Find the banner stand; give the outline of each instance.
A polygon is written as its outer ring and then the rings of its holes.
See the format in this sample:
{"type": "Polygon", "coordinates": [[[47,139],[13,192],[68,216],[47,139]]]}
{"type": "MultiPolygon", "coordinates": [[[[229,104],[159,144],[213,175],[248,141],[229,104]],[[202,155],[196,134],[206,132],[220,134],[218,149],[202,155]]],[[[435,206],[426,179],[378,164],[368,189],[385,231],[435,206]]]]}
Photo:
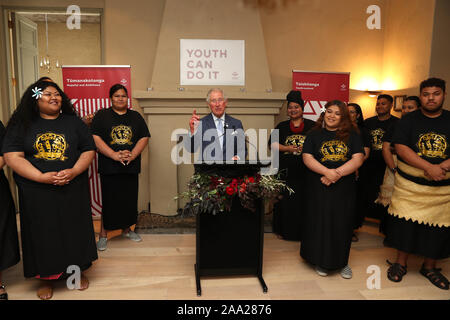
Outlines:
{"type": "MultiPolygon", "coordinates": [[[[81,118],[91,114],[95,114],[98,110],[110,107],[109,90],[113,85],[118,83],[123,85],[127,89],[129,98],[127,107],[131,108],[132,95],[131,92],[131,65],[62,65],[63,89],[81,118]]],[[[95,159],[89,167],[89,178],[92,214],[94,218],[99,218],[102,212],[101,191],[101,186],[98,171],[98,158],[96,153],[95,159]]]]}
{"type": "Polygon", "coordinates": [[[292,89],[301,91],[303,100],[305,101],[304,112],[303,111],[304,118],[310,119],[316,121],[320,115],[326,103],[331,100],[339,100],[348,103],[349,99],[349,88],[350,72],[330,72],[312,71],[292,70],[292,89]]]}

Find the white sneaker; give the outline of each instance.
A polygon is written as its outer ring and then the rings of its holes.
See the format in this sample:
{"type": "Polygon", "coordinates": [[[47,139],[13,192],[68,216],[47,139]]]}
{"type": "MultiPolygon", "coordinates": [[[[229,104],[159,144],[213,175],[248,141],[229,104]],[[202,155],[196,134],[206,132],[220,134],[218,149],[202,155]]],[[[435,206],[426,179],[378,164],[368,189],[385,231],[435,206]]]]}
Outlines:
{"type": "Polygon", "coordinates": [[[124,233],[123,236],[130,239],[131,240],[135,241],[136,242],[141,242],[142,240],[142,239],[138,234],[131,230],[127,233],[124,233]]]}
{"type": "Polygon", "coordinates": [[[352,277],[352,270],[348,265],[344,267],[341,271],[341,276],[345,279],[351,279],[352,277]]]}
{"type": "Polygon", "coordinates": [[[326,270],[318,266],[317,265],[315,269],[318,274],[323,277],[328,276],[328,274],[326,270]]]}
{"type": "Polygon", "coordinates": [[[97,249],[100,251],[105,251],[107,248],[107,238],[105,237],[99,237],[99,241],[97,243],[97,249]]]}

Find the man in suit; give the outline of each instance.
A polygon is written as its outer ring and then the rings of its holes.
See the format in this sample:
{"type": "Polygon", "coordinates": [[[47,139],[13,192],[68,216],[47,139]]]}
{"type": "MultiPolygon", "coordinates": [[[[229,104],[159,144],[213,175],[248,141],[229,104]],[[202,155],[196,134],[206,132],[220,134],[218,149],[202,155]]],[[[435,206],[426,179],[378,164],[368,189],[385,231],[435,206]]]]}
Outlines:
{"type": "Polygon", "coordinates": [[[191,152],[197,152],[201,146],[198,162],[222,162],[228,160],[245,160],[246,155],[245,142],[245,136],[241,121],[226,114],[227,100],[222,89],[214,88],[208,91],[207,97],[206,101],[211,111],[211,113],[200,119],[194,110],[189,123],[190,131],[190,148],[191,152]]]}

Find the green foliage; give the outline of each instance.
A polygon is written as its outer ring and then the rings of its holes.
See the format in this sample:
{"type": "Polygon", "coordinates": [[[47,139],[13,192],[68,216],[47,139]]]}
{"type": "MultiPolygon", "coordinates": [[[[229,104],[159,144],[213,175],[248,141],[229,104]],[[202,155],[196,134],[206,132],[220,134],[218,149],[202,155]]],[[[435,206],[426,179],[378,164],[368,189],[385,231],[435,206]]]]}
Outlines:
{"type": "Polygon", "coordinates": [[[189,200],[183,211],[184,214],[193,215],[201,213],[208,213],[213,215],[231,210],[232,202],[238,198],[242,206],[254,212],[256,209],[255,204],[257,199],[271,199],[286,191],[290,194],[294,192],[286,183],[277,176],[265,175],[245,176],[241,178],[227,178],[216,175],[200,174],[200,173],[192,176],[188,184],[188,191],[182,193],[174,199],[184,198],[189,200]]]}

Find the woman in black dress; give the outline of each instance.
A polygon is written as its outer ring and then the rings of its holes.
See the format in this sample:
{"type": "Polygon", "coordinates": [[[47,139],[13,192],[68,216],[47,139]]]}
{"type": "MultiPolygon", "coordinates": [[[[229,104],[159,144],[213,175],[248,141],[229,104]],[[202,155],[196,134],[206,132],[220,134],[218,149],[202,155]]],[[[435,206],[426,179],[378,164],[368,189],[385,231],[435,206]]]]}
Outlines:
{"type": "Polygon", "coordinates": [[[290,119],[279,123],[275,129],[279,130],[279,138],[277,142],[270,140],[272,147],[279,149],[279,169],[288,186],[294,190],[293,195],[286,192],[281,196],[281,200],[274,205],[273,213],[273,232],[277,234],[285,240],[300,241],[301,239],[302,211],[304,210],[305,172],[306,169],[301,158],[303,143],[306,137],[307,132],[314,126],[315,122],[311,120],[303,118],[303,114],[304,102],[301,96],[301,92],[292,90],[287,96],[287,114],[290,119]]]}
{"type": "Polygon", "coordinates": [[[347,107],[343,102],[335,100],[329,102],[325,105],[326,111],[322,114],[313,130],[308,134],[303,147],[303,160],[308,170],[308,201],[306,205],[305,226],[301,246],[300,255],[307,261],[316,266],[317,273],[322,276],[326,276],[329,270],[341,269],[341,276],[347,279],[352,278],[352,272],[348,264],[355,211],[355,172],[362,164],[364,155],[363,146],[361,139],[351,121],[347,107]]]}
{"type": "Polygon", "coordinates": [[[107,230],[123,229],[123,236],[137,242],[142,241],[139,235],[129,228],[136,223],[138,211],[137,207],[138,195],[138,177],[141,167],[141,153],[147,145],[150,135],[149,131],[144,119],[138,112],[128,109],[128,93],[126,88],[119,83],[110,88],[109,95],[112,103],[111,108],[101,110],[97,112],[91,124],[91,128],[98,151],[99,170],[102,189],[102,227],[97,245],[98,250],[103,251],[107,249],[107,230]]]}
{"type": "MultiPolygon", "coordinates": [[[[369,135],[367,133],[364,126],[364,119],[361,108],[358,104],[354,103],[348,103],[348,107],[350,118],[352,122],[358,129],[363,142],[364,148],[364,160],[366,160],[369,156],[371,144],[369,135]]],[[[351,240],[355,242],[359,240],[356,230],[362,226],[364,220],[365,214],[365,209],[362,192],[363,188],[362,188],[360,176],[364,176],[366,174],[364,164],[356,172],[357,197],[356,212],[355,217],[354,232],[351,240]]]]}
{"type": "MultiPolygon", "coordinates": [[[[88,175],[87,169],[95,155],[95,144],[87,126],[79,119],[69,99],[55,83],[44,81],[38,81],[26,90],[16,110],[8,123],[3,144],[4,157],[8,166],[12,168],[19,193],[20,215],[24,273],[25,277],[35,277],[42,280],[37,294],[40,299],[50,299],[53,294],[53,282],[48,280],[64,279],[69,266],[77,266],[81,272],[87,269],[97,257],[94,232],[91,214],[88,175]]],[[[82,272],[79,290],[87,289],[90,283],[82,272]]]]}
{"type": "Polygon", "coordinates": [[[16,264],[20,261],[20,257],[16,219],[15,208],[9,185],[4,173],[3,168],[5,164],[2,152],[1,154],[3,140],[5,129],[1,121],[0,122],[0,300],[5,300],[9,299],[2,281],[2,271],[16,264]]]}

